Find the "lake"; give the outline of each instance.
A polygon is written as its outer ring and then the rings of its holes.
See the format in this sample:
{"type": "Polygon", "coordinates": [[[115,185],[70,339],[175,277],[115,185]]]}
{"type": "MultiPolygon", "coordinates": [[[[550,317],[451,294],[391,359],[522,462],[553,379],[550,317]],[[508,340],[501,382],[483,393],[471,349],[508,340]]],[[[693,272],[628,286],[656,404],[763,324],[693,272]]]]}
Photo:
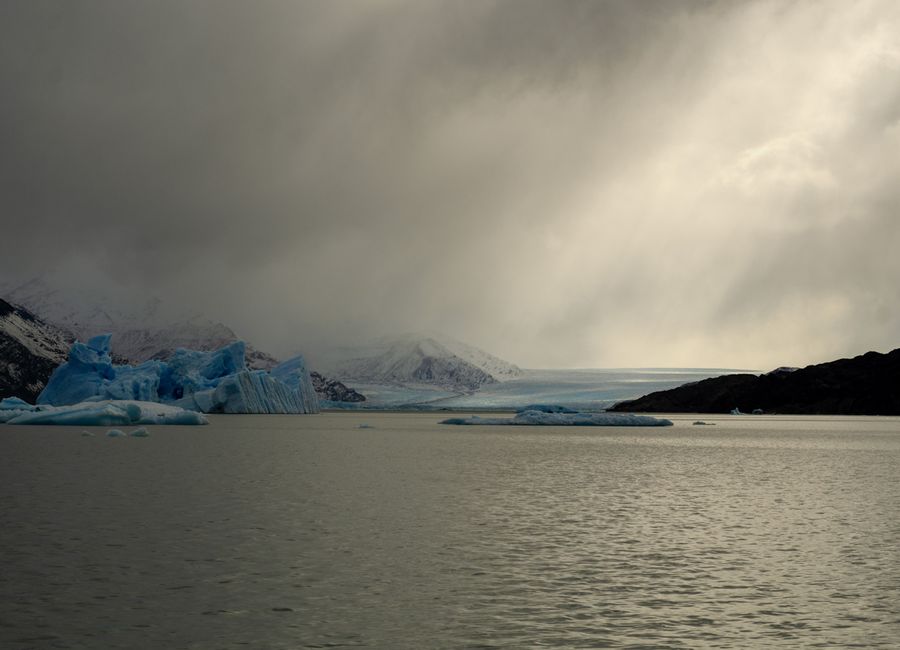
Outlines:
{"type": "Polygon", "coordinates": [[[81,437],[82,427],[0,427],[0,647],[7,648],[642,648],[893,647],[900,645],[900,418],[702,416],[716,426],[693,426],[697,416],[672,416],[674,428],[455,427],[437,424],[442,414],[351,412],[301,416],[213,416],[207,427],[151,427],[149,439],[108,439],[99,427],[95,437],[81,437]]]}

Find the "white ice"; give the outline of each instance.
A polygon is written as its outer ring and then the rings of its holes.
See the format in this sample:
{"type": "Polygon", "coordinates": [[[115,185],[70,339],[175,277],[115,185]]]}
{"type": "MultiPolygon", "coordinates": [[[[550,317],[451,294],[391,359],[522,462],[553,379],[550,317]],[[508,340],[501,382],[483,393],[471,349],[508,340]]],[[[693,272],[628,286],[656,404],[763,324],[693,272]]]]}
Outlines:
{"type": "Polygon", "coordinates": [[[7,420],[7,424],[36,425],[109,426],[148,425],[200,425],[209,423],[206,417],[198,412],[186,410],[175,406],[151,402],[116,400],[85,402],[64,406],[40,406],[36,410],[21,412],[11,419],[7,420]]]}
{"type": "Polygon", "coordinates": [[[512,418],[483,418],[478,416],[451,418],[442,421],[441,424],[466,425],[519,425],[542,426],[669,426],[673,424],[670,420],[638,415],[602,412],[598,413],[565,413],[530,410],[518,413],[512,418]]]}

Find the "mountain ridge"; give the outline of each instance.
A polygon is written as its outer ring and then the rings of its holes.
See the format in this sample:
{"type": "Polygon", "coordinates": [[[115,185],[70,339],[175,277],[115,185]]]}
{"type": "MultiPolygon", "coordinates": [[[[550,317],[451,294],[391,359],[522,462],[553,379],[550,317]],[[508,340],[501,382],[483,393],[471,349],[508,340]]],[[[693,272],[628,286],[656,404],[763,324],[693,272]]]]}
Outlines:
{"type": "Polygon", "coordinates": [[[54,369],[67,358],[68,350],[74,338],[71,334],[44,321],[25,308],[0,299],[0,399],[15,396],[32,403],[46,384],[54,369]]]}
{"type": "Polygon", "coordinates": [[[761,410],[766,413],[839,415],[900,415],[900,348],[885,353],[871,351],[861,355],[808,366],[798,369],[784,367],[762,375],[736,374],[702,380],[668,390],[651,393],[636,399],[620,402],[609,409],[614,411],[659,412],[727,413],[736,408],[745,413],[761,410]]]}
{"type": "Polygon", "coordinates": [[[363,344],[343,352],[343,357],[324,364],[329,374],[338,377],[343,381],[400,386],[428,386],[444,388],[457,392],[471,392],[487,384],[509,379],[521,375],[521,369],[488,353],[440,334],[407,333],[395,336],[383,337],[370,344],[363,344]]]}

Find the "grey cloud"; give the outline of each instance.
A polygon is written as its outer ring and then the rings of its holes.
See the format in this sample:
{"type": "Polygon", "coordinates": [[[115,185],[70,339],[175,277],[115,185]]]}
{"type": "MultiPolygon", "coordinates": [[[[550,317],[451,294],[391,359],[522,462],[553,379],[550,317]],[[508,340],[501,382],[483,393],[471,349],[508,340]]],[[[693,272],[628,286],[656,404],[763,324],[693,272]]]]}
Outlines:
{"type": "MultiPolygon", "coordinates": [[[[0,80],[6,90],[0,109],[0,175],[4,238],[0,274],[27,275],[61,260],[89,260],[119,282],[202,308],[279,353],[373,330],[440,328],[526,365],[758,365],[781,352],[770,347],[732,353],[754,322],[759,333],[772,328],[768,314],[796,294],[851,292],[874,275],[895,273],[890,262],[865,271],[868,252],[892,239],[891,150],[878,139],[897,124],[889,30],[880,32],[884,48],[858,60],[847,88],[835,90],[823,74],[805,95],[796,84],[830,48],[854,53],[883,24],[896,25],[897,11],[890,3],[872,3],[867,12],[836,4],[787,6],[768,2],[388,2],[312,2],[7,2],[0,9],[0,80]],[[749,160],[747,152],[800,131],[796,105],[811,106],[823,98],[846,102],[822,109],[844,125],[808,124],[815,151],[790,158],[776,148],[749,160]],[[835,199],[867,224],[841,258],[842,276],[816,273],[818,254],[831,250],[835,199]],[[840,191],[797,183],[798,165],[804,160],[848,187],[840,191]],[[887,170],[876,188],[865,181],[880,165],[887,170]],[[737,295],[753,296],[753,310],[737,295]]],[[[887,342],[891,308],[878,306],[884,324],[853,340],[863,347],[887,342]]],[[[785,315],[786,337],[805,336],[803,327],[785,315]]],[[[825,342],[809,354],[827,354],[834,344],[825,342]]],[[[887,305],[881,288],[870,304],[887,305]]]]}

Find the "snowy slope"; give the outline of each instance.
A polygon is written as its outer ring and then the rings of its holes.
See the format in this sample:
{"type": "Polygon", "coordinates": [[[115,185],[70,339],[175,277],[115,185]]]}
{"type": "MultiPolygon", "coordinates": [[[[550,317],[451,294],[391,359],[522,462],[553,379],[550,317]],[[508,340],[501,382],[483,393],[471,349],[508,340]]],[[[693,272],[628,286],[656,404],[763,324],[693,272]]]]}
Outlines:
{"type": "Polygon", "coordinates": [[[518,368],[485,352],[441,335],[406,334],[381,339],[373,343],[355,348],[346,348],[336,353],[336,357],[319,364],[333,375],[346,382],[403,386],[426,386],[443,388],[455,392],[470,392],[483,386],[516,376],[521,372],[518,368]]]}
{"type": "Polygon", "coordinates": [[[14,396],[33,402],[44,386],[54,368],[66,358],[72,339],[70,334],[44,322],[25,309],[0,300],[0,398],[14,396]]]}
{"type": "MultiPolygon", "coordinates": [[[[62,289],[55,285],[53,278],[40,277],[9,288],[6,293],[11,301],[23,306],[46,321],[72,333],[78,339],[83,341],[102,333],[114,333],[112,354],[125,362],[137,363],[150,359],[167,359],[178,348],[208,351],[216,350],[239,339],[235,332],[225,325],[201,316],[172,313],[157,297],[137,301],[130,295],[99,295],[75,289],[62,289]]],[[[252,369],[270,369],[279,362],[275,358],[248,345],[246,353],[247,366],[252,369]]]]}
{"type": "Polygon", "coordinates": [[[441,333],[431,332],[427,336],[457,357],[489,374],[498,381],[506,381],[523,376],[523,370],[517,366],[475,347],[452,338],[441,333]]]}
{"type": "Polygon", "coordinates": [[[2,290],[8,300],[24,307],[44,321],[70,332],[77,338],[83,340],[103,331],[109,331],[118,324],[126,322],[152,321],[159,301],[150,301],[133,313],[115,307],[118,301],[109,296],[97,296],[75,289],[62,289],[55,285],[54,279],[48,280],[43,277],[37,277],[20,284],[3,286],[2,290]]]}

